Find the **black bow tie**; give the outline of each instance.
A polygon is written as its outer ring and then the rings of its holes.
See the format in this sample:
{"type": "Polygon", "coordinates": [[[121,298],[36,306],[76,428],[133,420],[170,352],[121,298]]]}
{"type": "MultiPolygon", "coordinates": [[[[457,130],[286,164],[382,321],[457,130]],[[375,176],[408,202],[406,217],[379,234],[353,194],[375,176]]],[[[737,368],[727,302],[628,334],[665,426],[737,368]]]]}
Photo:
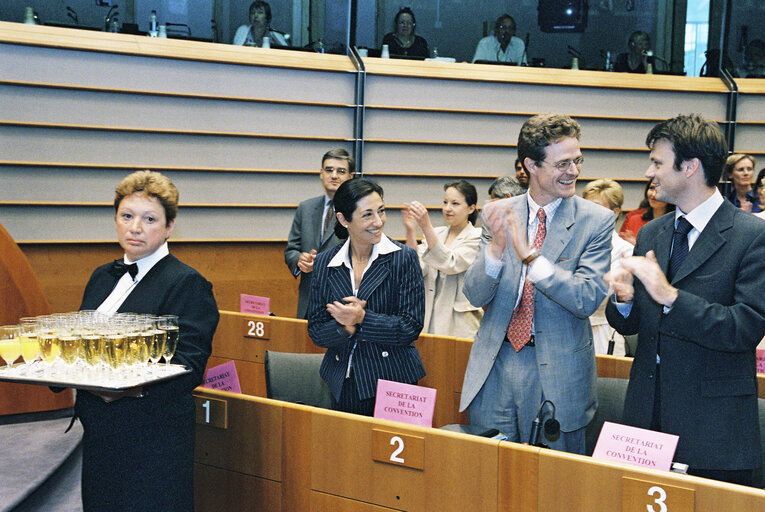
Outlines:
{"type": "Polygon", "coordinates": [[[136,263],[129,264],[125,264],[122,259],[118,259],[113,262],[109,270],[109,271],[116,279],[120,279],[126,272],[129,273],[134,280],[138,272],[138,267],[136,263]]]}

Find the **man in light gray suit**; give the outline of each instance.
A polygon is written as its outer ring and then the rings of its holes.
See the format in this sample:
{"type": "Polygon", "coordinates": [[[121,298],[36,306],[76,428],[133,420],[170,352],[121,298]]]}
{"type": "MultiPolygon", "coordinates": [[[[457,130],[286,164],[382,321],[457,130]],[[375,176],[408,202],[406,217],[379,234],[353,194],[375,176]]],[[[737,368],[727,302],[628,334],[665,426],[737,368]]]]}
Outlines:
{"type": "Polygon", "coordinates": [[[534,420],[541,409],[548,419],[553,413],[560,424],[560,435],[547,440],[552,448],[575,453],[585,453],[584,430],[597,408],[595,358],[589,317],[605,299],[606,288],[603,276],[609,267],[614,215],[608,209],[575,196],[575,185],[583,161],[579,143],[581,129],[577,122],[565,115],[538,115],[526,121],[519,135],[518,154],[529,176],[529,188],[526,194],[489,203],[484,208],[484,219],[492,234],[492,240],[483,242],[475,262],[467,272],[464,287],[465,295],[474,306],[488,306],[472,348],[463,385],[460,410],[467,410],[470,423],[498,429],[514,442],[528,442],[534,420]]]}
{"type": "Polygon", "coordinates": [[[355,169],[355,159],[346,149],[339,148],[328,151],[322,158],[320,177],[324,191],[324,195],[305,200],[299,204],[292,224],[284,254],[286,264],[295,278],[300,277],[297,318],[306,319],[310,292],[310,281],[314,259],[317,253],[335,246],[341,242],[334,234],[335,215],[332,200],[337,189],[344,182],[354,177],[355,169]]]}

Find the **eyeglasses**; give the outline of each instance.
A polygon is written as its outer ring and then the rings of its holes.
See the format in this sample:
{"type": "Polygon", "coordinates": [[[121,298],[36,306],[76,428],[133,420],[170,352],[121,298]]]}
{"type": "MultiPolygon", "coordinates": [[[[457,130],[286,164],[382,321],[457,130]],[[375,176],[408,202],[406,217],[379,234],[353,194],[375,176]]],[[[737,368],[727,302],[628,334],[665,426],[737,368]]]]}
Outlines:
{"type": "Polygon", "coordinates": [[[516,28],[515,26],[511,25],[500,25],[496,28],[498,28],[498,30],[510,31],[514,31],[516,28]]]}
{"type": "Polygon", "coordinates": [[[345,176],[348,172],[349,171],[343,168],[323,167],[322,171],[328,174],[332,174],[334,172],[338,174],[338,176],[345,176]]]}
{"type": "Polygon", "coordinates": [[[399,22],[398,20],[398,25],[401,25],[412,26],[415,24],[410,20],[400,20],[399,22]]]}
{"type": "Polygon", "coordinates": [[[542,160],[542,162],[546,163],[554,167],[559,171],[564,172],[570,168],[572,164],[579,168],[580,168],[584,160],[584,156],[580,156],[575,159],[571,160],[565,160],[555,163],[553,163],[542,160]]]}

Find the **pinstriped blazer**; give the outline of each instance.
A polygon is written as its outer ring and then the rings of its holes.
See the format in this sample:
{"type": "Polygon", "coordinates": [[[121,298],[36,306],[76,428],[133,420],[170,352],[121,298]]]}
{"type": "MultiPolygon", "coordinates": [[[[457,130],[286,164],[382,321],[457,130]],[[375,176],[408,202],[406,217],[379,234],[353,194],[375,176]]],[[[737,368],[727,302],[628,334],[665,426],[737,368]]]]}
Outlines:
{"type": "Polygon", "coordinates": [[[374,397],[378,379],[409,383],[414,383],[426,375],[414,343],[423,328],[424,310],[424,289],[421,270],[417,254],[414,250],[392,240],[401,250],[385,254],[380,254],[363,276],[357,297],[367,302],[364,320],[353,336],[348,337],[342,327],[326,310],[326,304],[354,295],[347,266],[329,267],[328,263],[343,246],[338,246],[319,254],[315,261],[311,287],[308,320],[308,332],[315,344],[328,349],[319,372],[330,389],[335,399],[339,400],[351,352],[354,346],[353,365],[359,396],[362,400],[374,397]]]}

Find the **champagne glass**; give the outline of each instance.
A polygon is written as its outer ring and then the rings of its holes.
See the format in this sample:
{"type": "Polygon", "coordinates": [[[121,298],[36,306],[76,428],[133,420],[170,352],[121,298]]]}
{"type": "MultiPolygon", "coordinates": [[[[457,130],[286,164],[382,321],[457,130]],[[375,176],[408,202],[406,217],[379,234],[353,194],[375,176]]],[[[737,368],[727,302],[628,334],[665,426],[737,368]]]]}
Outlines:
{"type": "Polygon", "coordinates": [[[142,340],[139,333],[137,321],[133,316],[124,321],[124,329],[126,345],[125,360],[125,365],[128,370],[131,370],[137,364],[140,354],[140,344],[142,340]]]}
{"type": "Polygon", "coordinates": [[[15,360],[18,359],[22,352],[20,336],[21,330],[19,325],[8,325],[0,327],[0,355],[6,363],[6,369],[10,370],[15,360]]]}
{"type": "Polygon", "coordinates": [[[82,350],[85,362],[87,366],[91,371],[97,369],[100,365],[103,349],[103,343],[102,336],[94,329],[90,329],[82,334],[82,350]]]}
{"type": "Polygon", "coordinates": [[[175,315],[164,315],[159,317],[159,328],[166,332],[166,338],[163,355],[165,362],[168,366],[176,350],[179,338],[179,328],[178,317],[175,315]]]}
{"type": "Polygon", "coordinates": [[[163,356],[167,335],[166,331],[160,328],[159,327],[160,320],[156,317],[152,317],[150,320],[153,335],[149,353],[149,358],[152,364],[156,365],[163,356]]]}
{"type": "Polygon", "coordinates": [[[54,317],[50,316],[43,316],[37,318],[37,328],[40,351],[43,359],[53,372],[53,365],[60,353],[60,344],[56,330],[56,322],[54,317]]]}
{"type": "Polygon", "coordinates": [[[139,324],[139,335],[140,339],[139,350],[137,360],[139,363],[138,369],[141,374],[147,373],[148,367],[148,363],[150,359],[150,354],[154,339],[155,321],[151,315],[146,314],[144,315],[140,315],[139,324]]]}
{"type": "Polygon", "coordinates": [[[40,351],[36,328],[36,319],[32,317],[20,318],[20,324],[21,336],[20,336],[22,351],[22,356],[26,365],[26,368],[30,368],[32,364],[37,358],[40,351]]]}
{"type": "Polygon", "coordinates": [[[107,352],[107,357],[108,363],[114,374],[118,374],[125,360],[126,344],[124,329],[122,322],[117,321],[109,327],[105,340],[105,349],[107,352]]]}

